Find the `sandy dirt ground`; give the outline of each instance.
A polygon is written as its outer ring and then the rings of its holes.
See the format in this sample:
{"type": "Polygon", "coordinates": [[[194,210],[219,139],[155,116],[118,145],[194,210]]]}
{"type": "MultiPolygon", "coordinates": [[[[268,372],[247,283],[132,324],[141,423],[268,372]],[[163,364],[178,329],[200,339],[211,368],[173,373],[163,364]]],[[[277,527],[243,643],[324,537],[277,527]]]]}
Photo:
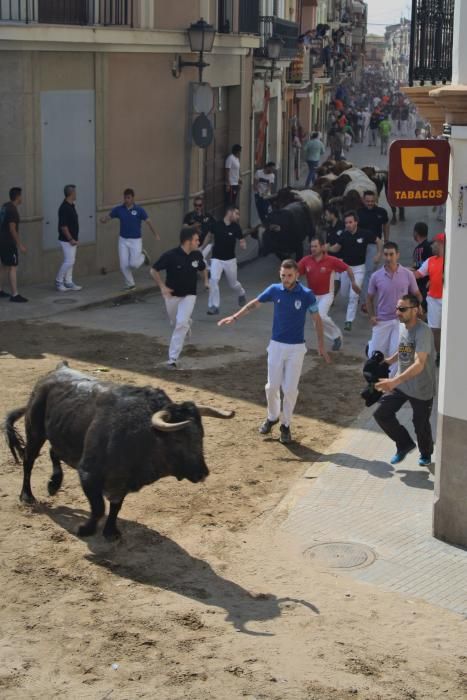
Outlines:
{"type": "Polygon", "coordinates": [[[232,348],[188,349],[193,353],[228,354],[229,365],[208,371],[171,372],[155,368],[155,359],[166,351],[144,335],[101,332],[57,325],[14,322],[2,324],[0,414],[23,404],[34,382],[65,357],[72,366],[112,381],[160,386],[175,400],[191,399],[238,411],[233,421],[205,419],[205,455],[212,474],[202,486],[165,480],[127,497],[121,513],[122,542],[109,545],[100,534],[82,541],[74,534],[89,511],[75,472],[67,467],[62,490],[52,499],[45,490],[51,467],[45,448],[33,471],[33,488],[39,504],[31,509],[18,503],[22,469],[15,464],[3,444],[0,449],[0,564],[0,696],[4,698],[87,698],[95,700],[250,698],[308,700],[362,698],[366,700],[424,698],[467,699],[467,622],[461,617],[417,601],[408,600],[318,569],[277,534],[281,518],[277,505],[306,467],[325,453],[343,425],[348,425],[362,405],[354,386],[360,381],[360,362],[345,356],[331,365],[315,364],[302,378],[294,432],[296,442],[287,448],[274,437],[261,440],[256,431],[264,416],[265,357],[232,360],[232,348]]]}

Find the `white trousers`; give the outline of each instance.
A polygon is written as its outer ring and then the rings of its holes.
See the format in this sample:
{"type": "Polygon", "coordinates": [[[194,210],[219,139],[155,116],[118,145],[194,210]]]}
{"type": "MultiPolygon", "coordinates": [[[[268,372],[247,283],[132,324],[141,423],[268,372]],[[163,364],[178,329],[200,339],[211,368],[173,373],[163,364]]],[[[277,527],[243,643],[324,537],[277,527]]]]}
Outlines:
{"type": "MultiPolygon", "coordinates": [[[[372,327],[372,335],[368,347],[368,357],[375,351],[379,350],[387,357],[391,356],[398,350],[400,331],[400,323],[398,319],[385,321],[378,321],[377,325],[372,327]]],[[[391,365],[389,373],[391,377],[396,374],[398,366],[397,362],[391,365]]]]}
{"type": "Polygon", "coordinates": [[[280,417],[280,423],[289,427],[298,395],[298,385],[304,358],[307,351],[305,344],[286,344],[271,340],[268,347],[268,379],[265,388],[267,402],[268,416],[269,421],[275,421],[280,417]],[[281,413],[281,401],[280,392],[281,388],[283,396],[281,413]]]}
{"type": "MultiPolygon", "coordinates": [[[[348,297],[348,303],[346,315],[346,322],[351,322],[355,319],[358,307],[359,296],[354,291],[351,286],[351,282],[348,273],[344,271],[341,278],[341,287],[340,291],[343,297],[348,297]]],[[[357,285],[361,288],[365,273],[365,265],[360,265],[356,266],[351,266],[357,285]]]]}
{"type": "Polygon", "coordinates": [[[191,317],[196,301],[196,295],[188,295],[184,297],[179,297],[173,296],[164,298],[169,319],[171,324],[174,328],[170,342],[169,349],[169,362],[176,362],[181,353],[186,336],[191,327],[191,317]]]}
{"type": "Polygon", "coordinates": [[[66,282],[68,284],[72,283],[73,266],[74,266],[76,257],[77,247],[72,245],[66,241],[59,241],[62,248],[64,258],[61,267],[60,267],[55,280],[60,284],[64,284],[66,282]]]}
{"type": "Polygon", "coordinates": [[[372,274],[375,270],[374,258],[376,254],[377,250],[376,244],[369,244],[367,247],[365,262],[365,273],[363,282],[362,287],[361,296],[362,302],[366,302],[368,291],[369,280],[372,274]]]}
{"type": "Polygon", "coordinates": [[[342,337],[342,333],[338,327],[329,315],[329,311],[333,302],[334,296],[333,292],[322,295],[316,295],[318,306],[318,311],[323,323],[323,330],[325,337],[332,341],[338,337],[342,337]]]}
{"type": "Polygon", "coordinates": [[[213,246],[214,245],[210,243],[206,245],[204,249],[200,251],[202,253],[204,261],[208,270],[210,269],[210,261],[209,261],[213,246]]]}
{"type": "Polygon", "coordinates": [[[237,262],[236,258],[228,260],[220,260],[213,257],[211,261],[208,307],[220,307],[220,299],[219,282],[223,273],[225,273],[229,285],[239,297],[245,295],[245,291],[237,278],[237,262]]]}
{"type": "Polygon", "coordinates": [[[429,327],[437,329],[441,328],[442,310],[442,299],[432,297],[428,295],[427,298],[427,320],[429,327]]]}
{"type": "Polygon", "coordinates": [[[142,253],[142,238],[134,239],[120,237],[118,250],[119,254],[120,268],[127,284],[128,285],[134,286],[135,282],[131,269],[132,268],[138,268],[144,263],[144,256],[142,253]]]}

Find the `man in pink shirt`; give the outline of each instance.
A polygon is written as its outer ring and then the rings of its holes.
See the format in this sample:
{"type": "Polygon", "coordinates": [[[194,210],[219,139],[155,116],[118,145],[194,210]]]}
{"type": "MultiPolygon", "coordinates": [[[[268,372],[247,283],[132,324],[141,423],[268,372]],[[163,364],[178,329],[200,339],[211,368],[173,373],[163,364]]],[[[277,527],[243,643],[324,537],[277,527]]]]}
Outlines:
{"type": "Polygon", "coordinates": [[[337,351],[342,348],[342,332],[328,314],[334,299],[334,273],[348,272],[352,287],[356,294],[360,294],[360,289],[356,283],[352,269],[340,259],[330,255],[326,251],[326,244],[320,236],[313,236],[310,247],[311,255],[303,257],[298,264],[299,275],[305,275],[308,287],[314,292],[318,305],[318,311],[323,323],[323,330],[325,337],[332,341],[332,350],[337,351]]]}
{"type": "MultiPolygon", "coordinates": [[[[422,296],[420,292],[413,272],[399,264],[400,253],[397,243],[387,241],[383,247],[384,266],[371,275],[368,289],[367,302],[368,315],[372,329],[372,334],[368,348],[369,358],[375,350],[381,351],[385,357],[392,356],[397,351],[399,343],[400,321],[396,311],[398,300],[409,293],[415,295],[421,304],[422,296]]],[[[391,369],[394,373],[397,369],[396,365],[392,365],[391,369]]]]}

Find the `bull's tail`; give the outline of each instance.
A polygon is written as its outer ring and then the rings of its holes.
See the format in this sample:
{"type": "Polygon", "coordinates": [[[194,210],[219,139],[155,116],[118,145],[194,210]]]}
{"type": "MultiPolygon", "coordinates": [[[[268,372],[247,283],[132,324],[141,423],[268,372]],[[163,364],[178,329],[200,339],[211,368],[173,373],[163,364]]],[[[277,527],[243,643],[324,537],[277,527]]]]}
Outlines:
{"type": "Polygon", "coordinates": [[[5,418],[2,428],[7,444],[17,464],[21,462],[24,456],[25,444],[24,440],[14,425],[26,412],[26,406],[18,408],[8,413],[5,418]]]}

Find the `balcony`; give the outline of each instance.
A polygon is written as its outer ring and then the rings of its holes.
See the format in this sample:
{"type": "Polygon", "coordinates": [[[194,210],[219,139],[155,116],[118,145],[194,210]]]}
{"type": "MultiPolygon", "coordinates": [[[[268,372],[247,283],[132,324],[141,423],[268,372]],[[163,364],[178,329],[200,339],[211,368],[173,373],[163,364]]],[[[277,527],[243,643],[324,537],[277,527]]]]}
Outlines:
{"type": "Polygon", "coordinates": [[[88,26],[92,25],[111,26],[134,26],[135,0],[0,0],[0,22],[27,24],[31,23],[88,26]]]}
{"type": "Polygon", "coordinates": [[[412,0],[412,13],[410,47],[409,86],[418,81],[422,87],[427,81],[433,85],[449,82],[452,76],[452,56],[454,9],[455,0],[412,0]]]}
{"type": "Polygon", "coordinates": [[[255,55],[261,58],[267,58],[266,41],[273,36],[282,39],[281,59],[283,58],[287,59],[295,58],[297,51],[299,31],[299,25],[295,22],[290,22],[285,19],[279,19],[279,17],[259,17],[260,48],[255,49],[255,55]]]}

